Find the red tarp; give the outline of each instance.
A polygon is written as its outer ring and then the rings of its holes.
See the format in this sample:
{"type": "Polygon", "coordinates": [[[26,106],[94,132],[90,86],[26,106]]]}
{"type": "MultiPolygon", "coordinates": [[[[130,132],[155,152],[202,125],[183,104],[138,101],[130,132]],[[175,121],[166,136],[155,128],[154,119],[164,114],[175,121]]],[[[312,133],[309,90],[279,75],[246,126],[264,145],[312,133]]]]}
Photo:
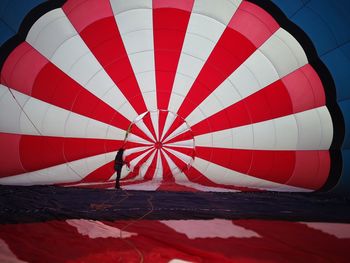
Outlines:
{"type": "Polygon", "coordinates": [[[222,219],[204,220],[178,220],[158,221],[154,220],[102,221],[73,219],[62,221],[49,221],[45,223],[11,224],[0,225],[0,262],[143,262],[177,262],[171,260],[178,259],[193,262],[349,262],[348,251],[350,247],[350,224],[330,223],[310,223],[279,221],[247,220],[226,220],[222,219]]]}

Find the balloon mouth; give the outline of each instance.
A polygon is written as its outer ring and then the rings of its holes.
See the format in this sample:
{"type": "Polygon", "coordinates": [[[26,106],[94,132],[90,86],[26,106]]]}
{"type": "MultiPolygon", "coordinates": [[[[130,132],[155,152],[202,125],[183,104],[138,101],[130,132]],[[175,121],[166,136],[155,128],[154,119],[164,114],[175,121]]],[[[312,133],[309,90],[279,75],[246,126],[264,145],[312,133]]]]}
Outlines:
{"type": "Polygon", "coordinates": [[[137,173],[142,178],[151,172],[155,173],[153,179],[165,180],[167,178],[172,178],[176,175],[184,172],[191,167],[195,157],[195,142],[192,130],[185,120],[175,113],[167,110],[153,110],[141,114],[135,118],[130,127],[125,141],[126,149],[126,157],[129,161],[132,172],[137,173]]]}

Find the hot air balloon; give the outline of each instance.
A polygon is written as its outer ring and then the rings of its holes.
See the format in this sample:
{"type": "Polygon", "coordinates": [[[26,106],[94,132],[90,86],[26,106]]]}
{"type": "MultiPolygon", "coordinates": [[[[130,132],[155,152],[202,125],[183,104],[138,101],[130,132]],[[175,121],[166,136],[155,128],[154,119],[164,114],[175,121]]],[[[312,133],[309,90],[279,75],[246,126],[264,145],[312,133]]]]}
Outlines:
{"type": "Polygon", "coordinates": [[[203,259],[213,262],[287,261],[291,262],[323,259],[345,263],[350,238],[347,212],[337,213],[336,207],[348,208],[347,199],[332,201],[316,194],[314,199],[300,192],[330,191],[348,193],[350,169],[348,159],[349,136],[346,128],[349,124],[348,59],[350,19],[341,12],[350,8],[346,1],[295,1],[289,3],[278,0],[180,0],[83,0],[51,1],[31,0],[21,4],[18,0],[0,3],[1,57],[0,104],[0,184],[14,187],[1,186],[3,205],[0,211],[0,260],[59,262],[114,262],[123,258],[133,262],[199,262],[203,259]],[[120,147],[125,147],[121,187],[126,190],[141,190],[138,195],[133,192],[99,191],[114,188],[116,175],[112,163],[120,147]],[[257,194],[264,191],[283,192],[274,196],[276,208],[274,218],[257,194]],[[277,200],[279,196],[292,203],[293,197],[289,192],[299,192],[300,203],[281,205],[277,200]],[[249,192],[238,205],[229,193],[249,192]],[[252,210],[261,214],[258,218],[290,221],[253,220],[252,210]],[[188,205],[177,192],[195,192],[187,197],[188,205]],[[44,251],[32,252],[31,240],[44,251]],[[18,187],[47,185],[43,188],[18,187]]]}
{"type": "Polygon", "coordinates": [[[126,157],[132,166],[130,172],[124,169],[123,182],[128,189],[157,189],[163,187],[187,187],[199,190],[212,191],[249,189],[291,191],[311,191],[321,189],[331,176],[332,155],[329,150],[334,137],[334,113],[326,103],[325,86],[318,72],[309,60],[313,58],[292,33],[282,27],[274,17],[258,5],[248,1],[233,1],[217,5],[208,1],[182,1],[176,4],[165,1],[144,1],[125,3],[118,1],[68,1],[61,7],[45,13],[31,26],[24,41],[14,48],[4,62],[1,73],[1,117],[2,145],[8,161],[2,165],[0,183],[21,185],[54,184],[108,187],[114,178],[111,162],[123,140],[128,126],[132,127],[127,139],[126,157]]]}

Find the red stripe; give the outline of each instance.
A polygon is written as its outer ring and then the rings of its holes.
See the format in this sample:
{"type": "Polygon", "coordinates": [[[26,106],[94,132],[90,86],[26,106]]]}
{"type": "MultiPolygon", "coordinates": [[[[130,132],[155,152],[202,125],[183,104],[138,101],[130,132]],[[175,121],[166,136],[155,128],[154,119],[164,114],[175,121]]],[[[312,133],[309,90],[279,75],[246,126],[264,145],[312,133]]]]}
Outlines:
{"type": "Polygon", "coordinates": [[[187,163],[186,163],[179,158],[173,154],[168,150],[164,148],[165,149],[163,149],[165,153],[166,153],[179,169],[180,170],[183,172],[183,171],[187,170],[187,163]]]}
{"type": "Polygon", "coordinates": [[[122,145],[122,141],[99,139],[77,138],[49,137],[45,136],[39,136],[23,135],[0,133],[0,143],[2,150],[0,156],[2,160],[6,160],[7,164],[1,165],[0,173],[0,177],[8,176],[38,170],[76,160],[104,153],[111,149],[116,150],[122,145]]]}
{"type": "Polygon", "coordinates": [[[69,6],[64,5],[63,8],[67,16],[86,44],[103,67],[139,115],[147,110],[144,101],[126,51],[120,33],[116,24],[113,12],[110,5],[109,1],[105,0],[98,1],[86,1],[83,3],[72,8],[69,6]],[[96,5],[101,12],[100,14],[96,12],[96,5]]]}
{"type": "Polygon", "coordinates": [[[147,141],[151,143],[152,141],[152,139],[143,131],[136,125],[132,125],[131,128],[130,134],[133,134],[138,136],[147,141]]]}
{"type": "Polygon", "coordinates": [[[181,52],[184,39],[193,4],[193,0],[189,1],[167,1],[153,0],[153,23],[155,62],[156,73],[157,99],[158,109],[167,109],[179,59],[181,52]]]}
{"type": "Polygon", "coordinates": [[[161,159],[163,171],[163,181],[170,182],[175,182],[175,178],[174,178],[171,170],[167,161],[165,158],[164,154],[161,150],[160,152],[159,150],[161,159]]]}
{"type": "MultiPolygon", "coordinates": [[[[129,163],[140,156],[141,155],[148,151],[151,151],[145,156],[149,156],[153,151],[152,149],[144,149],[146,150],[142,150],[137,152],[132,153],[125,157],[125,161],[129,163]]],[[[135,167],[138,166],[145,157],[143,157],[135,166],[135,167]]]]}
{"type": "Polygon", "coordinates": [[[157,138],[153,125],[151,118],[151,115],[149,111],[142,119],[144,123],[149,130],[153,136],[153,138],[151,139],[157,140],[157,138]]]}
{"type": "Polygon", "coordinates": [[[315,71],[313,67],[309,64],[308,64],[301,68],[301,69],[307,79],[313,90],[313,93],[315,101],[315,105],[324,105],[326,104],[326,100],[324,88],[319,76],[315,71]]]}
{"type": "Polygon", "coordinates": [[[143,143],[131,142],[127,142],[123,144],[123,148],[126,149],[130,149],[138,147],[151,147],[151,145],[141,144],[143,143]]]}
{"type": "Polygon", "coordinates": [[[76,0],[72,1],[68,1],[64,4],[62,8],[67,15],[67,16],[78,32],[81,32],[85,28],[91,24],[104,18],[111,16],[111,8],[110,3],[106,0],[88,0],[90,1],[82,0],[76,0]]]}
{"type": "Polygon", "coordinates": [[[325,96],[324,89],[322,83],[317,74],[310,64],[306,64],[306,65],[302,67],[290,74],[284,77],[282,81],[288,92],[290,96],[291,100],[293,104],[293,112],[300,112],[307,109],[312,108],[319,107],[325,105],[325,96]]]}
{"type": "Polygon", "coordinates": [[[256,48],[260,47],[273,33],[279,29],[279,25],[272,16],[263,9],[254,4],[247,1],[243,1],[238,8],[228,26],[233,29],[239,32],[247,38],[253,43],[256,48]]]}
{"type": "Polygon", "coordinates": [[[174,143],[184,141],[193,139],[193,134],[191,130],[188,130],[176,136],[168,141],[165,141],[166,144],[174,143]]]}
{"type": "Polygon", "coordinates": [[[330,155],[328,151],[324,150],[322,151],[299,151],[296,157],[295,169],[292,176],[286,184],[298,186],[299,185],[306,188],[315,190],[319,189],[323,186],[327,179],[329,175],[330,169],[330,155]]]}
{"type": "Polygon", "coordinates": [[[319,99],[315,101],[315,96],[322,97],[323,92],[317,82],[315,85],[310,83],[310,79],[305,76],[315,79],[316,72],[309,69],[309,66],[305,66],[280,79],[265,88],[230,106],[202,121],[192,127],[192,131],[196,135],[237,127],[250,124],[268,120],[284,116],[322,106],[323,101],[319,99]],[[305,69],[307,73],[304,73],[305,69]],[[318,87],[316,91],[316,86],[318,87]]]}
{"type": "Polygon", "coordinates": [[[185,11],[190,12],[191,12],[193,5],[194,0],[184,0],[180,1],[166,0],[153,0],[152,5],[153,3],[153,9],[166,8],[174,8],[185,11]]]}
{"type": "MultiPolygon", "coordinates": [[[[42,70],[49,62],[45,57],[41,55],[31,46],[26,42],[22,42],[11,52],[5,61],[1,71],[1,83],[11,88],[19,91],[30,96],[31,96],[34,84],[36,80],[37,76],[42,70]]],[[[45,87],[51,91],[54,85],[48,85],[49,86],[45,87]]]]}
{"type": "Polygon", "coordinates": [[[158,169],[157,164],[157,159],[159,152],[160,151],[157,151],[150,165],[147,170],[147,171],[144,176],[144,179],[148,181],[148,180],[152,180],[155,174],[157,167],[158,169]]]}
{"type": "Polygon", "coordinates": [[[186,97],[178,112],[180,116],[185,118],[230,75],[262,44],[280,27],[271,15],[259,7],[244,0],[238,8],[218,42],[209,57],[186,97]]]}
{"type": "Polygon", "coordinates": [[[167,137],[169,136],[178,128],[184,123],[183,119],[182,119],[178,117],[177,117],[171,125],[166,133],[164,134],[163,139],[162,141],[166,141],[167,137]]]}
{"type": "MultiPolygon", "coordinates": [[[[286,184],[289,179],[292,175],[294,168],[295,164],[295,160],[297,152],[291,151],[261,151],[257,150],[252,152],[252,161],[250,170],[246,173],[257,178],[263,179],[274,182],[282,184],[286,184]]],[[[311,175],[305,180],[313,180],[311,175]]],[[[295,185],[293,186],[304,187],[303,183],[302,185],[295,185]]]]}
{"type": "Polygon", "coordinates": [[[99,139],[68,138],[47,137],[23,136],[21,142],[21,158],[23,163],[27,170],[36,170],[44,168],[37,164],[40,159],[43,165],[47,167],[88,157],[100,154],[105,153],[107,148],[112,149],[115,151],[122,145],[122,141],[99,139]],[[41,145],[41,147],[37,146],[41,145]]]}
{"type": "Polygon", "coordinates": [[[208,161],[235,171],[262,179],[278,183],[315,190],[320,188],[327,179],[329,172],[330,157],[328,151],[321,150],[317,151],[279,151],[257,150],[228,149],[222,148],[198,147],[196,149],[196,156],[208,161]]]}
{"type": "Polygon", "coordinates": [[[191,157],[193,158],[195,154],[194,150],[193,148],[183,147],[178,147],[164,146],[165,149],[170,149],[181,153],[191,157]]]}
{"type": "Polygon", "coordinates": [[[281,183],[286,182],[291,175],[292,175],[295,161],[295,152],[291,151],[270,151],[248,150],[221,148],[200,147],[196,147],[196,156],[203,159],[227,168],[231,170],[257,177],[258,178],[281,183]],[[276,152],[280,154],[279,163],[276,163],[277,166],[272,168],[274,161],[276,152]],[[276,175],[276,170],[278,171],[276,175]]]}
{"type": "Polygon", "coordinates": [[[121,182],[125,180],[129,180],[134,178],[138,176],[138,174],[133,172],[134,171],[130,171],[122,180],[121,178],[121,182]]]}
{"type": "Polygon", "coordinates": [[[100,167],[86,176],[81,182],[84,183],[99,182],[103,182],[108,181],[115,172],[113,168],[113,166],[114,162],[112,161],[100,167]]]}
{"type": "MultiPolygon", "coordinates": [[[[265,220],[246,219],[221,221],[217,220],[207,220],[204,225],[202,220],[172,221],[172,227],[159,220],[137,220],[137,222],[129,220],[102,221],[103,215],[116,208],[121,209],[120,213],[126,213],[130,206],[131,213],[136,213],[131,209],[140,209],[134,203],[122,202],[127,195],[111,192],[110,200],[95,200],[86,211],[97,210],[92,218],[97,220],[94,227],[91,219],[89,228],[82,229],[89,226],[88,220],[80,219],[75,221],[53,220],[43,222],[8,224],[0,224],[0,237],[3,243],[3,258],[8,258],[7,262],[75,262],[116,262],[115,258],[122,262],[136,262],[140,260],[140,256],[134,249],[130,248],[131,244],[142,252],[143,262],[237,262],[241,263],[256,262],[329,262],[346,263],[350,244],[349,238],[341,238],[341,234],[346,237],[350,224],[326,223],[314,224],[334,231],[325,232],[303,223],[278,220],[265,220]],[[135,234],[125,239],[132,243],[127,243],[121,238],[112,237],[113,232],[109,235],[107,226],[116,231],[123,229],[123,237],[125,232],[135,234]],[[252,237],[248,238],[233,231],[241,226],[243,234],[249,231],[252,237]],[[227,231],[225,239],[219,235],[205,235],[205,233],[214,233],[227,231]],[[193,226],[190,233],[184,233],[182,225],[193,226]],[[119,204],[111,204],[111,200],[118,200],[119,204]],[[205,229],[206,225],[215,229],[205,229]],[[74,226],[70,222],[79,223],[74,226]],[[6,249],[8,245],[10,252],[6,249]],[[98,228],[99,232],[93,228],[98,228]]],[[[184,212],[182,217],[180,207],[179,212],[174,218],[186,218],[188,211],[184,212]]],[[[224,207],[214,202],[214,211],[224,207]]],[[[156,213],[165,212],[156,209],[151,218],[157,218],[156,213]]],[[[210,200],[202,198],[208,202],[208,214],[211,207],[210,200]]],[[[233,211],[235,215],[244,211],[233,211]]],[[[30,206],[27,211],[34,213],[30,206]]],[[[193,207],[194,211],[198,214],[197,208],[193,207]]],[[[240,205],[241,199],[235,201],[240,205]]],[[[67,215],[62,212],[62,218],[67,215]]],[[[160,207],[156,202],[155,207],[160,207]]],[[[171,218],[171,213],[166,217],[171,218]]]]}
{"type": "MultiPolygon", "coordinates": [[[[260,262],[265,260],[263,254],[268,253],[272,253],[268,257],[271,262],[292,262],[296,261],[305,262],[346,262],[348,250],[350,244],[349,239],[337,238],[335,233],[342,233],[348,225],[335,224],[331,223],[320,223],[327,229],[334,229],[334,234],[327,233],[319,229],[315,229],[303,223],[272,220],[250,220],[235,220],[234,224],[258,233],[261,238],[258,238],[260,245],[254,242],[254,248],[257,248],[256,252],[256,256],[251,257],[253,261],[260,262]],[[272,251],[280,251],[276,253],[272,251]]],[[[246,252],[241,251],[242,255],[247,255],[251,246],[246,244],[252,239],[246,239],[242,242],[249,248],[247,249],[242,247],[246,252]]]]}
{"type": "Polygon", "coordinates": [[[165,182],[162,182],[160,186],[157,189],[157,191],[165,191],[182,192],[199,192],[199,190],[192,188],[188,186],[181,185],[174,182],[169,183],[165,182]]]}
{"type": "MultiPolygon", "coordinates": [[[[133,172],[137,174],[141,173],[140,172],[141,167],[150,157],[154,151],[155,150],[151,150],[150,152],[146,154],[143,158],[140,158],[142,159],[138,161],[134,167],[133,172]]],[[[129,161],[130,159],[130,161],[134,159],[138,156],[141,156],[139,155],[138,155],[133,158],[128,159],[129,161]]],[[[145,152],[148,150],[144,151],[145,152]]]]}
{"type": "Polygon", "coordinates": [[[134,153],[130,155],[125,157],[126,166],[127,164],[130,168],[130,162],[144,153],[150,150],[151,150],[150,153],[149,153],[144,157],[135,165],[133,170],[128,173],[128,175],[122,180],[128,180],[134,178],[139,175],[140,164],[144,164],[143,163],[147,157],[148,158],[152,153],[154,151],[150,149],[146,149],[136,153],[134,153]]]}
{"type": "Polygon", "coordinates": [[[230,27],[226,27],[226,28],[206,62],[185,98],[177,113],[182,117],[185,118],[207,97],[226,79],[256,50],[256,47],[244,36],[230,27]]]}
{"type": "Polygon", "coordinates": [[[20,149],[21,136],[14,134],[0,133],[0,149],[1,147],[0,156],[0,177],[3,177],[16,174],[23,173],[26,171],[21,162],[20,149]]]}
{"type": "Polygon", "coordinates": [[[53,105],[88,117],[126,130],[130,121],[100,99],[95,96],[77,83],[44,57],[27,43],[23,42],[8,57],[1,72],[2,80],[2,84],[23,93],[53,105]]]}
{"type": "Polygon", "coordinates": [[[159,128],[159,138],[161,139],[162,134],[164,129],[165,123],[169,113],[168,111],[161,111],[163,110],[157,112],[159,112],[159,119],[158,121],[159,125],[158,130],[159,128]]]}

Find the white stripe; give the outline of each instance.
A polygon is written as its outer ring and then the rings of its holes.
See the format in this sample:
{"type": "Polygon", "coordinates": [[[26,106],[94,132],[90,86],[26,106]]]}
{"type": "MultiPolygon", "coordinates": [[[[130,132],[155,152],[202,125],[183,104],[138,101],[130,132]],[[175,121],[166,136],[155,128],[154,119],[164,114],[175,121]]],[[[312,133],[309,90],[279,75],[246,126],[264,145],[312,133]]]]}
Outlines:
{"type": "Polygon", "coordinates": [[[298,126],[298,134],[299,132],[298,141],[298,148],[302,148],[308,150],[317,149],[324,150],[328,150],[331,144],[332,140],[332,136],[329,135],[333,133],[333,129],[332,120],[327,108],[325,106],[300,113],[295,115],[298,126]],[[321,119],[324,122],[321,125],[321,119]],[[323,136],[323,134],[328,135],[328,136],[323,136]]]}
{"type": "Polygon", "coordinates": [[[164,146],[164,150],[165,149],[174,155],[178,158],[183,162],[186,164],[190,164],[193,160],[193,158],[192,157],[175,150],[169,148],[164,146]]]}
{"type": "Polygon", "coordinates": [[[190,261],[186,261],[181,259],[179,259],[173,258],[175,259],[171,259],[168,263],[192,263],[190,261]]]}
{"type": "Polygon", "coordinates": [[[95,170],[114,159],[116,152],[109,152],[111,153],[102,154],[73,161],[43,169],[35,171],[7,177],[0,178],[0,184],[11,185],[47,185],[61,183],[67,183],[79,181],[95,170]]]}
{"type": "Polygon", "coordinates": [[[195,147],[193,138],[192,140],[187,140],[179,141],[171,143],[166,143],[162,144],[165,146],[172,147],[180,147],[189,148],[193,148],[195,147]]]}
{"type": "MultiPolygon", "coordinates": [[[[51,11],[40,17],[31,28],[25,40],[29,43],[37,43],[36,47],[40,50],[45,57],[53,57],[57,49],[66,41],[75,35],[76,35],[76,31],[67,18],[61,8],[59,8],[51,11]]],[[[76,56],[81,56],[83,51],[81,50],[77,50],[76,56]]]]}
{"type": "Polygon", "coordinates": [[[271,38],[267,41],[259,48],[262,52],[272,63],[275,67],[280,77],[281,78],[286,75],[290,72],[299,68],[308,63],[306,55],[302,47],[296,39],[292,35],[282,28],[280,28],[270,37],[271,38]]]}
{"type": "Polygon", "coordinates": [[[243,63],[223,82],[185,119],[192,126],[199,122],[232,105],[260,90],[281,78],[289,74],[308,63],[304,50],[291,34],[280,28],[258,49],[243,63]]]}
{"type": "Polygon", "coordinates": [[[17,258],[17,257],[12,251],[7,244],[3,239],[0,239],[0,262],[13,263],[28,263],[28,261],[23,261],[17,258]]]}
{"type": "Polygon", "coordinates": [[[165,143],[170,140],[179,135],[189,130],[188,124],[184,123],[181,125],[166,138],[164,142],[165,143]]]}
{"type": "Polygon", "coordinates": [[[152,162],[155,157],[155,155],[157,151],[153,151],[149,158],[143,163],[145,164],[142,164],[140,171],[140,178],[143,179],[145,175],[150,168],[152,162]]]}
{"type": "Polygon", "coordinates": [[[130,169],[133,171],[135,167],[135,166],[139,165],[139,162],[148,154],[155,149],[152,148],[150,149],[137,157],[130,161],[130,169]]]}
{"type": "Polygon", "coordinates": [[[290,115],[253,124],[202,135],[195,137],[196,142],[196,146],[231,148],[243,149],[266,150],[328,150],[332,141],[333,129],[332,120],[327,108],[324,106],[306,111],[290,115]],[[232,134],[230,139],[231,132],[232,134]]]}
{"type": "Polygon", "coordinates": [[[313,229],[319,230],[330,235],[334,236],[339,239],[350,239],[350,224],[348,223],[333,223],[315,222],[302,222],[300,223],[304,224],[313,229]]]}
{"type": "MultiPolygon", "coordinates": [[[[121,172],[121,176],[120,178],[122,179],[126,177],[129,173],[130,172],[130,168],[125,165],[121,172]]],[[[115,171],[109,179],[108,178],[109,183],[110,181],[114,181],[114,183],[117,176],[117,174],[115,171]]]]}
{"type": "MultiPolygon", "coordinates": [[[[102,185],[109,184],[112,182],[92,182],[90,183],[84,183],[72,184],[64,186],[65,187],[72,187],[83,186],[87,186],[102,185]]],[[[114,176],[115,178],[115,175],[114,176]]]]}
{"type": "Polygon", "coordinates": [[[169,111],[177,112],[183,100],[186,96],[202,68],[225,29],[231,18],[236,11],[241,1],[236,1],[235,3],[231,3],[225,0],[216,1],[204,0],[196,0],[194,4],[192,12],[187,29],[175,78],[171,97],[169,103],[169,111]]]}
{"type": "Polygon", "coordinates": [[[205,239],[218,238],[223,239],[232,238],[262,238],[259,234],[252,230],[247,229],[241,226],[236,225],[230,220],[221,219],[201,220],[169,220],[159,221],[179,233],[186,235],[188,239],[192,240],[199,239],[205,239]]]}
{"type": "Polygon", "coordinates": [[[177,116],[174,114],[170,112],[168,112],[167,115],[166,119],[162,133],[161,138],[161,142],[163,139],[163,138],[173,123],[177,116]]]}
{"type": "Polygon", "coordinates": [[[152,123],[155,133],[156,137],[155,139],[158,141],[159,139],[159,113],[160,115],[159,111],[154,111],[150,112],[150,115],[152,123]]]}
{"type": "MultiPolygon", "coordinates": [[[[124,12],[127,11],[135,9],[152,9],[152,0],[130,0],[126,1],[114,0],[110,0],[110,3],[114,13],[116,15],[124,12]]],[[[131,23],[140,23],[140,21],[128,21],[131,23]]]]}
{"type": "Polygon", "coordinates": [[[332,118],[329,112],[327,107],[321,107],[317,109],[318,116],[319,114],[321,136],[319,149],[329,149],[332,141],[333,139],[333,131],[334,131],[333,127],[332,118]]]}
{"type": "Polygon", "coordinates": [[[176,183],[177,181],[177,177],[174,175],[180,174],[182,172],[177,166],[171,159],[166,152],[162,150],[161,152],[163,153],[166,160],[168,164],[172,174],[175,179],[176,183]]]}
{"type": "Polygon", "coordinates": [[[160,153],[161,152],[157,151],[157,157],[155,174],[154,175],[153,180],[154,180],[158,181],[157,180],[161,181],[163,178],[163,168],[161,160],[160,153]]]}
{"type": "Polygon", "coordinates": [[[116,86],[113,81],[105,71],[86,45],[78,33],[70,22],[61,8],[57,8],[47,13],[37,20],[30,30],[27,36],[26,41],[66,74],[86,89],[130,120],[134,119],[137,115],[135,111],[120,90],[116,86]]]}
{"type": "Polygon", "coordinates": [[[124,151],[124,154],[126,157],[132,154],[146,150],[150,149],[151,147],[152,146],[147,146],[145,147],[139,147],[129,148],[124,151]]]}
{"type": "Polygon", "coordinates": [[[139,173],[135,179],[143,179],[146,173],[149,168],[150,167],[146,166],[142,165],[140,168],[139,173]]]}
{"type": "MultiPolygon", "coordinates": [[[[205,186],[200,184],[188,181],[188,179],[181,179],[183,178],[177,180],[177,184],[192,188],[193,188],[199,191],[206,192],[241,192],[237,190],[224,188],[214,187],[205,186]],[[187,182],[185,181],[187,180],[187,182]]],[[[178,174],[178,178],[181,177],[178,174]]],[[[184,174],[180,174],[181,176],[184,174]]],[[[185,178],[187,178],[186,176],[185,178]]]]}
{"type": "Polygon", "coordinates": [[[214,163],[209,162],[203,159],[196,157],[192,166],[202,173],[205,176],[214,183],[242,187],[247,187],[260,189],[265,190],[269,190],[288,191],[292,192],[299,191],[311,191],[306,189],[280,184],[254,177],[249,175],[240,173],[221,166],[214,163]]]}
{"type": "MultiPolygon", "coordinates": [[[[99,186],[104,185],[109,186],[112,184],[110,183],[115,183],[116,173],[114,173],[110,179],[108,181],[104,182],[97,182],[81,183],[65,185],[64,187],[73,187],[86,186],[90,186],[92,189],[95,186],[99,186]],[[113,181],[112,179],[113,177],[113,181]]],[[[114,186],[112,187],[107,187],[110,189],[114,188],[114,186]]],[[[122,169],[122,173],[121,177],[123,177],[123,171],[122,169]]]]}
{"type": "Polygon", "coordinates": [[[155,63],[154,58],[153,28],[152,3],[148,1],[132,2],[127,4],[112,0],[111,4],[120,33],[133,70],[141,91],[148,110],[153,110],[157,109],[156,98],[155,63]]]}
{"type": "Polygon", "coordinates": [[[253,140],[250,138],[253,137],[252,128],[251,126],[244,126],[242,128],[246,127],[246,132],[239,134],[241,133],[235,133],[235,136],[233,132],[234,129],[227,129],[201,135],[195,137],[196,145],[197,146],[204,146],[224,148],[234,148],[233,140],[234,141],[236,142],[236,146],[237,148],[237,143],[245,143],[246,147],[247,146],[247,142],[251,149],[253,146],[253,140]],[[248,141],[247,139],[242,142],[242,136],[248,137],[248,141]]]}
{"type": "Polygon", "coordinates": [[[75,228],[78,233],[83,236],[87,236],[89,239],[104,238],[129,238],[133,236],[137,236],[139,234],[138,233],[123,231],[121,229],[107,225],[99,221],[80,219],[68,219],[70,220],[66,220],[66,223],[75,228]]]}
{"type": "MultiPolygon", "coordinates": [[[[125,167],[124,165],[122,171],[120,175],[120,179],[122,179],[126,177],[129,173],[130,172],[130,168],[125,165],[125,167]]],[[[110,182],[111,181],[115,181],[115,180],[117,177],[117,173],[115,173],[117,172],[113,173],[111,177],[107,180],[110,182]]],[[[117,154],[116,152],[114,156],[117,154]]]]}
{"type": "Polygon", "coordinates": [[[0,84],[1,99],[0,97],[0,132],[9,133],[26,134],[35,135],[39,135],[39,133],[33,125],[28,118],[23,112],[21,108],[25,105],[30,98],[30,97],[11,89],[12,94],[8,88],[0,84]],[[12,95],[15,95],[15,99],[12,95]]]}
{"type": "Polygon", "coordinates": [[[66,137],[83,138],[94,138],[107,139],[122,140],[126,131],[93,119],[66,110],[29,96],[11,89],[12,95],[5,86],[0,85],[0,90],[7,89],[6,93],[1,97],[0,104],[0,131],[8,133],[35,135],[66,137]],[[13,98],[12,93],[16,99],[13,98]]]}
{"type": "MultiPolygon", "coordinates": [[[[139,172],[139,174],[135,177],[127,181],[132,181],[139,180],[143,179],[152,162],[153,159],[156,152],[157,151],[153,151],[146,161],[143,163],[141,165],[139,172]]],[[[143,155],[142,159],[147,153],[143,155]]],[[[130,169],[132,170],[135,168],[133,167],[130,169]]],[[[138,163],[138,162],[139,161],[135,162],[138,163]]]]}
{"type": "Polygon", "coordinates": [[[201,191],[205,191],[210,192],[208,191],[215,192],[239,192],[236,190],[224,189],[222,188],[208,187],[192,182],[189,181],[187,177],[176,165],[171,159],[165,151],[163,151],[163,153],[171,169],[174,178],[176,183],[180,185],[183,185],[201,191]]]}
{"type": "MultiPolygon", "coordinates": [[[[240,0],[226,1],[228,0],[216,0],[215,2],[211,0],[196,0],[193,7],[192,13],[200,14],[213,19],[221,23],[226,26],[229,22],[231,18],[236,11],[238,7],[242,1],[240,0]]],[[[206,30],[210,30],[207,28],[202,28],[202,32],[205,34],[210,36],[212,34],[207,34],[209,33],[204,31],[206,30]]]]}
{"type": "Polygon", "coordinates": [[[6,95],[8,92],[8,88],[2,84],[0,84],[0,100],[2,100],[5,95],[6,97],[6,95]]]}
{"type": "Polygon", "coordinates": [[[150,141],[148,141],[132,133],[129,133],[128,138],[127,136],[127,141],[130,142],[134,142],[143,144],[148,145],[154,144],[150,141]]]}
{"type": "Polygon", "coordinates": [[[153,181],[149,181],[141,183],[137,183],[137,181],[135,181],[135,184],[127,185],[123,186],[123,189],[128,190],[135,190],[150,191],[154,191],[158,188],[160,187],[161,183],[160,181],[155,181],[151,180],[153,181]]]}
{"type": "Polygon", "coordinates": [[[135,122],[135,125],[142,131],[146,134],[151,141],[155,142],[155,139],[153,135],[143,121],[144,120],[139,120],[141,121],[135,122]]]}

